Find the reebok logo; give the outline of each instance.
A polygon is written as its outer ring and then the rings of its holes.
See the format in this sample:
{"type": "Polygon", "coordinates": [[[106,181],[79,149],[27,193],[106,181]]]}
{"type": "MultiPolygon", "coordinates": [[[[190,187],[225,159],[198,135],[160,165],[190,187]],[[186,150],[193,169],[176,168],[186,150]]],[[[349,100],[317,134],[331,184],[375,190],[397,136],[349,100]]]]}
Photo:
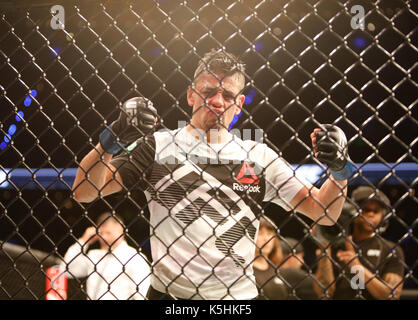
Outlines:
{"type": "Polygon", "coordinates": [[[233,183],[233,190],[236,191],[242,191],[255,192],[260,193],[260,186],[258,186],[258,185],[260,181],[254,171],[254,168],[250,166],[247,162],[244,162],[236,178],[235,179],[240,183],[233,183]]]}
{"type": "Polygon", "coordinates": [[[260,186],[245,185],[241,185],[237,183],[233,183],[233,190],[236,191],[242,191],[255,192],[260,193],[260,186]]]}
{"type": "Polygon", "coordinates": [[[253,167],[252,167],[246,162],[244,162],[236,178],[235,179],[239,182],[243,184],[251,184],[256,185],[259,183],[259,179],[255,173],[253,167]]]}

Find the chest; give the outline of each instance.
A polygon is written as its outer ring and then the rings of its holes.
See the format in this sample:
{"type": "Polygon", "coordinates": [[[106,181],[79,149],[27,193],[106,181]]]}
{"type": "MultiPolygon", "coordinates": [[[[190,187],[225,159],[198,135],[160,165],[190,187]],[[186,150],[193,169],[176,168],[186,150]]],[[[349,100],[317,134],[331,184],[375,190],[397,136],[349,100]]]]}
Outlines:
{"type": "Polygon", "coordinates": [[[199,199],[207,202],[211,200],[226,204],[230,210],[238,210],[237,202],[242,200],[248,205],[252,207],[255,203],[260,203],[264,198],[266,186],[263,169],[258,164],[240,160],[230,161],[223,161],[210,158],[204,158],[200,157],[182,162],[173,159],[162,164],[155,163],[151,177],[151,183],[154,187],[151,192],[157,199],[166,198],[175,199],[179,200],[186,197],[191,201],[199,199]]]}
{"type": "MultiPolygon", "coordinates": [[[[367,245],[360,245],[357,252],[360,263],[370,270],[374,272],[383,270],[385,266],[387,261],[387,257],[389,253],[382,245],[377,242],[367,243],[367,245]]],[[[346,267],[341,263],[339,263],[339,269],[344,269],[348,272],[350,271],[348,267],[346,267]]],[[[334,252],[335,261],[340,262],[336,256],[334,252]]]]}
{"type": "Polygon", "coordinates": [[[386,255],[385,251],[379,246],[375,245],[373,246],[364,248],[360,248],[359,255],[360,262],[368,268],[374,270],[381,270],[384,264],[384,255],[386,255]]]}
{"type": "Polygon", "coordinates": [[[109,276],[114,275],[121,274],[126,267],[129,260],[125,255],[119,252],[111,253],[104,254],[99,252],[89,257],[94,264],[94,270],[91,271],[96,271],[101,274],[109,276]]]}

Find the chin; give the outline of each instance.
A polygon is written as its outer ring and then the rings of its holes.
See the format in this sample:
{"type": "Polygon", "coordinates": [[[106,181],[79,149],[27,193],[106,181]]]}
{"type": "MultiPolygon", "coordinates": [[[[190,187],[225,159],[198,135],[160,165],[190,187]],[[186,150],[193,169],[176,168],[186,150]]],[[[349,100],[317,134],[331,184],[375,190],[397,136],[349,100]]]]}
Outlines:
{"type": "Polygon", "coordinates": [[[208,132],[213,129],[218,130],[224,128],[225,128],[224,124],[219,122],[218,119],[213,120],[215,121],[207,121],[205,124],[205,128],[204,128],[206,132],[208,132]]]}

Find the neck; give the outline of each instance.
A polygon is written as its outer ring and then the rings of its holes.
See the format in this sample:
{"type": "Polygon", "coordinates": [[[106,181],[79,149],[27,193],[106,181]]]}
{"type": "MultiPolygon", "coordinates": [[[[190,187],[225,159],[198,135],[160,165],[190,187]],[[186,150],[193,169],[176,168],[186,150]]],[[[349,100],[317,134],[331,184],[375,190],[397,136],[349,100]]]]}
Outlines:
{"type": "Polygon", "coordinates": [[[114,243],[110,246],[106,245],[107,244],[102,244],[101,247],[102,250],[114,250],[120,245],[121,245],[124,240],[122,239],[120,239],[114,243]]]}
{"type": "Polygon", "coordinates": [[[222,127],[218,129],[214,128],[206,130],[203,129],[197,126],[192,125],[194,124],[189,124],[186,128],[186,130],[196,137],[194,138],[201,139],[206,139],[207,143],[214,143],[214,144],[226,142],[228,131],[227,129],[222,127]]]}

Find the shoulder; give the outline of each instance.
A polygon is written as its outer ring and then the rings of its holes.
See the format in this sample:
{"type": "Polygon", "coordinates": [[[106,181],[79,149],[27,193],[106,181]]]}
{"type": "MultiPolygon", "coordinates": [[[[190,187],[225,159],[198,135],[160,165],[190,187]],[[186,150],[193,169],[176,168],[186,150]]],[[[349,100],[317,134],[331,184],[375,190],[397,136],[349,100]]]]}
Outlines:
{"type": "Polygon", "coordinates": [[[171,141],[176,138],[180,131],[180,129],[171,130],[167,129],[162,129],[155,132],[154,132],[153,136],[156,141],[160,142],[167,141],[171,141]]]}
{"type": "Polygon", "coordinates": [[[158,154],[162,153],[160,152],[171,154],[173,153],[177,145],[181,139],[180,137],[184,134],[183,133],[180,129],[173,130],[163,129],[162,130],[156,131],[153,136],[154,137],[155,149],[158,154]]]}
{"type": "Polygon", "coordinates": [[[404,257],[403,250],[400,245],[386,239],[380,237],[379,240],[382,243],[383,247],[388,254],[396,257],[402,260],[404,259],[404,257]]]}
{"type": "Polygon", "coordinates": [[[260,141],[248,140],[243,140],[235,135],[232,140],[242,148],[249,154],[250,158],[260,159],[266,161],[273,161],[280,158],[277,152],[276,152],[265,143],[260,141]]]}
{"type": "Polygon", "coordinates": [[[381,258],[392,261],[397,260],[404,260],[404,256],[403,251],[400,245],[386,239],[378,235],[371,238],[364,240],[361,246],[364,251],[366,255],[373,256],[381,256],[381,258]]]}
{"type": "Polygon", "coordinates": [[[143,263],[144,262],[148,264],[148,260],[146,256],[136,249],[128,245],[126,245],[125,249],[125,253],[134,261],[143,263]]]}

